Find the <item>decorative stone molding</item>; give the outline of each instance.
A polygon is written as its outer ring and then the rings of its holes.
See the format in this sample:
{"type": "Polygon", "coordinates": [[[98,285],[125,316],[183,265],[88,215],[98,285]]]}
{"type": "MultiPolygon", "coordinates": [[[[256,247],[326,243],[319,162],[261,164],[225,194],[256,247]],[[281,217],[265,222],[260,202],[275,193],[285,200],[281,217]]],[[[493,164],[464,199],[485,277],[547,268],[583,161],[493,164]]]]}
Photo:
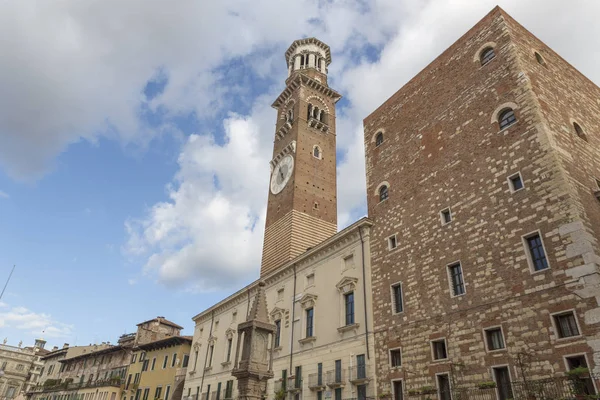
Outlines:
{"type": "Polygon", "coordinates": [[[388,181],[383,181],[377,186],[374,192],[375,195],[378,196],[379,196],[379,192],[382,186],[387,186],[389,190],[390,186],[390,185],[388,181]]]}
{"type": "Polygon", "coordinates": [[[480,62],[481,54],[486,48],[490,48],[490,47],[494,49],[495,52],[497,45],[495,42],[488,42],[484,44],[474,53],[473,60],[475,62],[480,62]]]}
{"type": "Polygon", "coordinates": [[[316,303],[317,298],[318,296],[313,294],[307,293],[306,293],[300,298],[299,302],[302,308],[307,309],[313,307],[316,303]]]}
{"type": "Polygon", "coordinates": [[[324,100],[320,97],[315,95],[312,95],[308,97],[307,96],[306,101],[307,103],[311,103],[311,100],[317,100],[325,111],[326,111],[327,114],[330,114],[330,110],[328,106],[326,104],[324,100]]]}
{"type": "Polygon", "coordinates": [[[284,148],[283,148],[281,152],[277,155],[270,161],[271,171],[272,172],[274,168],[277,164],[284,156],[288,154],[292,154],[296,152],[296,141],[294,140],[284,148]]]}
{"type": "Polygon", "coordinates": [[[270,313],[269,315],[272,321],[281,320],[283,320],[285,315],[286,315],[286,310],[283,309],[278,307],[275,307],[270,313]]]}
{"type": "Polygon", "coordinates": [[[277,99],[273,102],[272,107],[279,109],[293,94],[299,86],[306,86],[320,93],[325,96],[330,97],[335,102],[339,101],[342,97],[339,93],[313,78],[307,76],[300,73],[291,78],[287,83],[287,86],[277,99]]]}
{"type": "Polygon", "coordinates": [[[275,141],[283,139],[287,133],[291,130],[292,126],[292,124],[286,121],[277,131],[275,135],[275,141]]]}
{"type": "Polygon", "coordinates": [[[345,294],[356,290],[358,279],[353,277],[343,277],[336,285],[336,287],[340,293],[345,294]]]}
{"type": "Polygon", "coordinates": [[[359,323],[356,323],[352,324],[339,327],[337,329],[339,333],[344,333],[349,331],[356,330],[359,328],[360,324],[359,323]]]}
{"type": "Polygon", "coordinates": [[[308,337],[301,339],[300,339],[297,341],[301,344],[307,344],[312,343],[316,341],[316,336],[310,336],[312,337],[308,337]]]}
{"type": "Polygon", "coordinates": [[[230,328],[225,331],[225,335],[227,339],[232,339],[234,336],[236,332],[236,330],[230,328]]]}
{"type": "Polygon", "coordinates": [[[375,132],[372,136],[371,141],[372,143],[376,143],[376,139],[378,134],[381,133],[384,135],[384,142],[385,140],[385,129],[381,128],[380,128],[375,131],[375,132]]]}
{"type": "Polygon", "coordinates": [[[508,108],[510,108],[516,111],[519,107],[516,103],[512,102],[506,102],[497,107],[494,111],[491,117],[491,123],[493,124],[498,123],[499,114],[504,110],[508,108]]]}

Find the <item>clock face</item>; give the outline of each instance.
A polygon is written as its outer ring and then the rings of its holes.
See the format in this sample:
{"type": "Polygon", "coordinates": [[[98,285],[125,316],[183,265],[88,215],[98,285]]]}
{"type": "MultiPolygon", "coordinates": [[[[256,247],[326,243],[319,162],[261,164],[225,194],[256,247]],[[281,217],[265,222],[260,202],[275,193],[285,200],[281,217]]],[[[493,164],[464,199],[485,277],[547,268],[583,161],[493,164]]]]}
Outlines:
{"type": "Polygon", "coordinates": [[[276,165],[274,169],[272,174],[270,187],[273,194],[277,194],[282,191],[291,177],[294,165],[294,160],[292,156],[288,154],[276,165]]]}

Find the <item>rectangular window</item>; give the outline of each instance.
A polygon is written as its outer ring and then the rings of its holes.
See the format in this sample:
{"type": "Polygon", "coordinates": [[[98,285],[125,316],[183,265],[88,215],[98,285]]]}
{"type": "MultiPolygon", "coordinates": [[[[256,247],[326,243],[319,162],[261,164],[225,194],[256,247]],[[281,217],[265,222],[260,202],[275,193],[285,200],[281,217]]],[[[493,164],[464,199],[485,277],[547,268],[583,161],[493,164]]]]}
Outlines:
{"type": "Polygon", "coordinates": [[[343,388],[339,387],[335,389],[334,394],[334,400],[342,400],[342,389],[343,388]]]}
{"type": "Polygon", "coordinates": [[[444,225],[449,224],[452,220],[452,214],[450,208],[443,209],[440,213],[441,224],[444,225]]]}
{"type": "Polygon", "coordinates": [[[283,289],[278,289],[277,292],[277,300],[279,301],[283,300],[284,296],[284,289],[282,288],[283,289]]]}
{"type": "MultiPolygon", "coordinates": [[[[584,355],[577,355],[573,356],[564,357],[566,362],[568,371],[578,368],[588,368],[587,360],[584,355]]],[[[591,376],[588,374],[578,376],[578,381],[579,385],[576,385],[581,388],[583,392],[582,394],[591,395],[596,394],[591,376]]]]}
{"type": "Polygon", "coordinates": [[[196,370],[199,354],[199,352],[197,351],[195,351],[195,356],[194,367],[194,371],[196,370]]]}
{"type": "Polygon", "coordinates": [[[317,394],[317,400],[322,400],[323,398],[322,393],[323,393],[322,391],[318,391],[317,394]]]}
{"type": "Polygon", "coordinates": [[[450,387],[450,382],[449,375],[447,374],[441,374],[437,376],[438,392],[438,396],[440,400],[452,400],[451,392],[450,387]]]}
{"type": "Polygon", "coordinates": [[[319,386],[323,385],[323,378],[322,380],[323,374],[322,367],[322,363],[318,363],[317,368],[317,385],[319,386]]]}
{"type": "Polygon", "coordinates": [[[174,353],[172,359],[171,367],[175,367],[176,363],[177,355],[177,353],[174,353]]]}
{"type": "Polygon", "coordinates": [[[401,283],[397,283],[393,285],[392,285],[393,309],[394,313],[399,313],[403,312],[403,307],[402,288],[401,283]]]}
{"type": "Polygon", "coordinates": [[[344,295],[345,299],[345,324],[347,325],[351,325],[355,323],[354,314],[354,294],[355,293],[351,292],[344,295]]]}
{"type": "Polygon", "coordinates": [[[295,388],[301,388],[302,386],[302,367],[300,366],[296,366],[295,368],[294,387],[295,388]]]}
{"type": "Polygon", "coordinates": [[[447,357],[446,343],[445,339],[440,339],[431,342],[433,357],[434,360],[439,360],[446,359],[447,357]]]}
{"type": "Polygon", "coordinates": [[[209,347],[208,352],[209,350],[208,365],[206,366],[211,367],[212,365],[214,349],[214,344],[211,344],[209,347]]]}
{"type": "Polygon", "coordinates": [[[218,382],[216,394],[216,400],[220,400],[221,391],[222,383],[220,382],[218,382]]]}
{"type": "Polygon", "coordinates": [[[361,354],[356,356],[357,371],[356,378],[359,379],[366,379],[366,368],[365,355],[361,354]]]}
{"type": "Polygon", "coordinates": [[[313,337],[313,330],[314,312],[314,308],[310,308],[306,310],[306,337],[313,337]]]}
{"type": "Polygon", "coordinates": [[[148,400],[150,390],[149,388],[145,388],[144,391],[143,396],[143,400],[148,400]]]}
{"type": "Polygon", "coordinates": [[[396,248],[397,246],[397,240],[396,235],[391,235],[393,236],[388,237],[388,249],[391,250],[396,248]]]}
{"type": "Polygon", "coordinates": [[[497,386],[498,400],[506,400],[514,398],[513,394],[512,389],[508,367],[496,367],[492,368],[493,372],[493,376],[497,386]]]}
{"type": "MultiPolygon", "coordinates": [[[[125,390],[128,390],[131,383],[132,378],[132,374],[129,374],[128,377],[126,385],[125,390]]],[[[82,379],[80,382],[81,382],[84,380],[82,379]]],[[[82,377],[83,379],[83,374],[82,377]]]]}
{"type": "Polygon", "coordinates": [[[450,277],[451,288],[453,296],[457,296],[465,294],[465,288],[463,278],[462,268],[460,262],[453,264],[448,266],[449,277],[450,277]]]}
{"type": "Polygon", "coordinates": [[[134,379],[134,384],[139,384],[140,382],[140,373],[136,373],[134,379]]]}
{"type": "MultiPolygon", "coordinates": [[[[139,361],[142,362],[144,361],[146,357],[146,353],[144,352],[143,351],[140,355],[139,361]]],[[[104,359],[103,357],[101,363],[105,360],[104,359]]]]}
{"type": "Polygon", "coordinates": [[[161,397],[162,391],[162,387],[157,387],[155,391],[155,399],[160,399],[161,397]]]}
{"type": "Polygon", "coordinates": [[[210,398],[210,389],[211,385],[209,384],[208,386],[207,384],[206,400],[209,400],[210,398]]]}
{"type": "Polygon", "coordinates": [[[362,384],[364,385],[357,385],[357,400],[366,400],[367,396],[366,395],[366,385],[362,384]]]}
{"type": "Polygon", "coordinates": [[[274,341],[274,347],[276,348],[280,347],[281,343],[280,344],[281,330],[281,320],[277,320],[275,321],[276,329],[274,341]]]}
{"type": "Polygon", "coordinates": [[[142,390],[141,389],[137,389],[136,391],[135,400],[140,400],[142,390]]]}
{"type": "Polygon", "coordinates": [[[168,357],[170,356],[166,355],[165,355],[163,363],[162,369],[166,369],[168,364],[168,357]]]}
{"type": "Polygon", "coordinates": [[[404,399],[403,394],[403,386],[402,381],[398,380],[397,381],[393,381],[393,400],[402,400],[404,399]]]}
{"type": "Polygon", "coordinates": [[[226,382],[225,397],[226,399],[230,399],[234,396],[232,396],[233,390],[233,380],[230,380],[226,382]]]}
{"type": "Polygon", "coordinates": [[[132,356],[131,363],[135,363],[137,358],[137,353],[134,353],[132,356]]]}
{"type": "Polygon", "coordinates": [[[556,329],[558,338],[564,338],[576,336],[580,335],[574,313],[571,311],[563,313],[553,315],[554,322],[556,329]]]}
{"type": "Polygon", "coordinates": [[[528,255],[533,271],[541,271],[549,268],[548,263],[539,232],[535,234],[525,237],[525,239],[527,246],[528,255]]]}
{"type": "Polygon", "coordinates": [[[341,383],[342,381],[342,367],[341,360],[335,360],[335,370],[334,368],[335,374],[335,383],[341,383]]]}
{"type": "Polygon", "coordinates": [[[524,186],[522,178],[519,172],[515,174],[510,176],[508,179],[511,192],[515,192],[524,188],[524,186]]]}
{"type": "Polygon", "coordinates": [[[343,258],[343,262],[344,270],[354,268],[354,259],[353,255],[350,255],[343,258]]]}
{"type": "Polygon", "coordinates": [[[390,363],[392,368],[396,368],[402,366],[401,349],[391,349],[390,352],[390,363]]]}
{"type": "Polygon", "coordinates": [[[313,273],[306,276],[306,286],[308,287],[314,285],[314,277],[315,279],[314,273],[313,273]]]}
{"type": "Polygon", "coordinates": [[[152,359],[151,370],[154,370],[155,368],[156,361],[156,357],[155,357],[152,359]]]}
{"type": "MultiPolygon", "coordinates": [[[[189,363],[189,354],[184,354],[183,362],[182,364],[182,368],[187,368],[189,363]]],[[[154,364],[154,361],[153,362],[154,364]]]]}
{"type": "Polygon", "coordinates": [[[503,330],[499,327],[495,328],[491,328],[484,331],[485,332],[486,340],[488,351],[492,351],[497,350],[504,349],[505,347],[502,331],[503,330]]]}
{"type": "Polygon", "coordinates": [[[283,370],[282,371],[282,387],[285,392],[287,389],[287,370],[285,369],[283,370]]]}
{"type": "Polygon", "coordinates": [[[232,343],[233,339],[231,338],[230,337],[227,341],[227,347],[226,362],[230,362],[231,360],[232,343]]]}
{"type": "Polygon", "coordinates": [[[142,372],[144,372],[148,370],[148,364],[149,360],[144,360],[143,363],[142,368],[142,372]]]}

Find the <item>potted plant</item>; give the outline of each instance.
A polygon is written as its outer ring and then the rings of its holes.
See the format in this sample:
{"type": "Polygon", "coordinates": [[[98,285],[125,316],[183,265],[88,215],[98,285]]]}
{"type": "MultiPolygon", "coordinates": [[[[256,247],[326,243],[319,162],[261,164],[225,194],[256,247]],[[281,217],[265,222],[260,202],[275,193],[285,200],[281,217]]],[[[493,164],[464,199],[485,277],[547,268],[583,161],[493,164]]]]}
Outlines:
{"type": "Polygon", "coordinates": [[[275,400],[284,400],[286,396],[286,392],[284,388],[282,387],[277,391],[275,393],[275,400]]]}
{"type": "Polygon", "coordinates": [[[485,389],[496,388],[496,386],[497,386],[495,381],[486,381],[482,382],[480,382],[476,385],[480,389],[485,389]]]}

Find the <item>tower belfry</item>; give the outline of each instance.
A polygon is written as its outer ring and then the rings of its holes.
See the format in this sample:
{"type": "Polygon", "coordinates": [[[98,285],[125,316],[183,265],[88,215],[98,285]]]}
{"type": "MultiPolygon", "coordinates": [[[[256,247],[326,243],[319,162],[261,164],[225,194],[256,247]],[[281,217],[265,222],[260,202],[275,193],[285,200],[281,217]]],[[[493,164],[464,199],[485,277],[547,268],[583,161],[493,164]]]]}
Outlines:
{"type": "Polygon", "coordinates": [[[327,85],[327,68],[331,61],[330,47],[313,37],[294,41],[285,54],[288,70],[288,75],[285,88],[272,105],[278,111],[274,141],[273,156],[271,162],[271,173],[261,268],[261,277],[338,232],[337,230],[335,105],[342,97],[327,85]]]}

